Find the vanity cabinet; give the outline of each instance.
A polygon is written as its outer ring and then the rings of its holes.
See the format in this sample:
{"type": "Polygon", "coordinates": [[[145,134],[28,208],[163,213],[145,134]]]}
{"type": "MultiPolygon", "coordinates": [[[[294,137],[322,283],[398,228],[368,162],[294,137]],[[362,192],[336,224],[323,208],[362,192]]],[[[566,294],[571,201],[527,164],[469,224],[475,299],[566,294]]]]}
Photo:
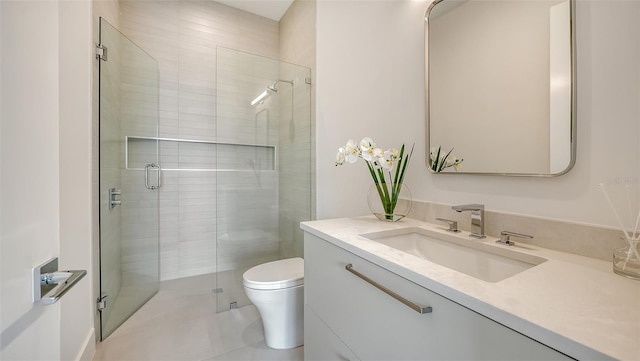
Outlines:
{"type": "Polygon", "coordinates": [[[309,233],[305,233],[305,360],[345,359],[378,360],[571,360],[567,356],[387,270],[309,233]],[[422,314],[359,277],[364,277],[404,299],[410,304],[431,312],[422,314]],[[346,269],[347,264],[356,272],[359,276],[346,269]]]}

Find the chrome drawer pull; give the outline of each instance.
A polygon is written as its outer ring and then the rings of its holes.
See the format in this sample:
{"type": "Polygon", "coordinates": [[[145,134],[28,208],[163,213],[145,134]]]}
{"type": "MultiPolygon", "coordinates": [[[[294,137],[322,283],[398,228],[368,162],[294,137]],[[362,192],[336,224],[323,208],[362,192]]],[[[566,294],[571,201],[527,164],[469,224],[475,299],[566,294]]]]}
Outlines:
{"type": "Polygon", "coordinates": [[[346,270],[367,282],[405,305],[417,312],[421,314],[432,313],[432,307],[422,307],[415,304],[394,292],[383,286],[357,271],[353,269],[353,265],[348,263],[345,267],[346,270]]]}

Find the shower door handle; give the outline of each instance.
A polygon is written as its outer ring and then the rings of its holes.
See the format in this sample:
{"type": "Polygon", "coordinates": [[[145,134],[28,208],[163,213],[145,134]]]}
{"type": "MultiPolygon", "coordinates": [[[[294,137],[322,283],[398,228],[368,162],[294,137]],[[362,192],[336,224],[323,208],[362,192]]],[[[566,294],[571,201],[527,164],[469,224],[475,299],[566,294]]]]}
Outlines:
{"type": "Polygon", "coordinates": [[[161,173],[160,175],[161,170],[160,165],[154,163],[150,163],[145,166],[145,188],[152,190],[160,189],[161,185],[161,173]],[[149,170],[152,169],[157,169],[157,181],[156,185],[150,185],[149,182],[149,170]]]}

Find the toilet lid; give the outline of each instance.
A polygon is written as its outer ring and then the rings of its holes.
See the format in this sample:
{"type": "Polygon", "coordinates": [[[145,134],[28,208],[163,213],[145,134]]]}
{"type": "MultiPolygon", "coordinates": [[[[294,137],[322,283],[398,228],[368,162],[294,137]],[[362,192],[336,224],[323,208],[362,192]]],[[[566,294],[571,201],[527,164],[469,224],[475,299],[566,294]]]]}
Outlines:
{"type": "Polygon", "coordinates": [[[253,289],[272,290],[294,287],[303,284],[304,280],[304,260],[301,258],[291,258],[265,263],[254,267],[246,271],[243,275],[243,283],[245,287],[253,289]]]}

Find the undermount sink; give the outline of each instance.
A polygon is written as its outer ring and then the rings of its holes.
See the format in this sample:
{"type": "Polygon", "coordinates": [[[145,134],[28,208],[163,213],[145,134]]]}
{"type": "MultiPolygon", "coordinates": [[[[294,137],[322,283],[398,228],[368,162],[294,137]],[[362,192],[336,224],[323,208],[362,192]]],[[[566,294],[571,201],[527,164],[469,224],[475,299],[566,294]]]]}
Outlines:
{"type": "Polygon", "coordinates": [[[481,240],[471,239],[464,239],[460,236],[456,235],[441,234],[437,232],[417,227],[409,227],[394,230],[362,234],[363,237],[451,269],[488,282],[498,282],[543,263],[547,259],[511,250],[505,247],[486,244],[481,240]]]}

